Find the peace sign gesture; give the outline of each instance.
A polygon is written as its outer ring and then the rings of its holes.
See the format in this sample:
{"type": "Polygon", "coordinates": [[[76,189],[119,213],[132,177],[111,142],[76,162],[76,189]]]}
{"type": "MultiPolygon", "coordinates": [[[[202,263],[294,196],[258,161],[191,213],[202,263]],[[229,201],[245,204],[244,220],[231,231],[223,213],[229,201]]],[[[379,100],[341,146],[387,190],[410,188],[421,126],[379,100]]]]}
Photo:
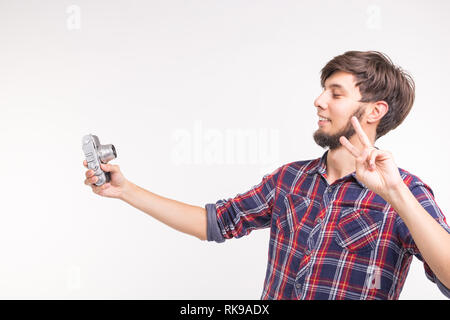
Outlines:
{"type": "Polygon", "coordinates": [[[376,149],[372,144],[366,134],[363,130],[357,118],[353,116],[351,122],[362,145],[362,149],[361,150],[355,147],[348,139],[343,136],[340,137],[339,142],[355,157],[356,171],[356,177],[371,190],[381,196],[386,200],[390,192],[400,186],[403,182],[396,165],[390,152],[376,149]]]}

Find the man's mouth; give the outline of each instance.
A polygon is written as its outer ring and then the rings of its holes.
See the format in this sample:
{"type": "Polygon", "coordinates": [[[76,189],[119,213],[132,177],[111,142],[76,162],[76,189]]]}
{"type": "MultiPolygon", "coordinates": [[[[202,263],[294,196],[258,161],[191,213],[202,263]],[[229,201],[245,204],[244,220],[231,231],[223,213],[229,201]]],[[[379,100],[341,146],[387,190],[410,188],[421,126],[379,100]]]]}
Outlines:
{"type": "Polygon", "coordinates": [[[330,122],[331,122],[331,120],[327,118],[320,116],[319,115],[319,120],[318,122],[319,126],[325,125],[326,124],[330,122]]]}

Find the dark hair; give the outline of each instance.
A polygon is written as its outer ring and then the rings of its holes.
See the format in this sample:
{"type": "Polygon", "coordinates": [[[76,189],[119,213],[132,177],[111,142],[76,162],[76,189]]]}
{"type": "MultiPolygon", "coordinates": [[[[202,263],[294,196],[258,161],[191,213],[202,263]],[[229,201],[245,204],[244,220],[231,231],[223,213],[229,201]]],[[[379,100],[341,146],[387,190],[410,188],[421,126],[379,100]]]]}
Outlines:
{"type": "Polygon", "coordinates": [[[415,92],[415,85],[411,76],[399,67],[394,65],[389,57],[381,52],[373,51],[348,51],[343,54],[335,57],[325,65],[321,72],[321,83],[323,87],[326,79],[335,71],[342,71],[350,73],[354,75],[356,80],[356,85],[359,89],[362,97],[361,102],[368,102],[385,101],[389,107],[388,111],[380,121],[376,131],[376,139],[382,136],[402,123],[410,111],[414,102],[415,92]]]}

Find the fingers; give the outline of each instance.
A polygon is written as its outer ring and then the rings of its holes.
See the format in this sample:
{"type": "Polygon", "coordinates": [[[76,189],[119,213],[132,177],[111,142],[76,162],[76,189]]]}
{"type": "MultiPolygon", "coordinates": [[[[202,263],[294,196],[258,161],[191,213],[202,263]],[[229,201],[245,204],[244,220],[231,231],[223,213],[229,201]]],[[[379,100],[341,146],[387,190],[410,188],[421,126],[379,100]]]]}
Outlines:
{"type": "Polygon", "coordinates": [[[367,162],[369,166],[369,170],[371,170],[375,169],[375,159],[377,154],[376,151],[378,150],[372,147],[370,148],[364,148],[362,152],[360,152],[346,137],[342,136],[341,136],[339,140],[344,147],[355,157],[358,163],[362,165],[367,161],[367,162]]]}
{"type": "Polygon", "coordinates": [[[95,185],[95,184],[98,180],[98,178],[99,177],[95,176],[94,177],[86,179],[84,182],[84,183],[92,188],[93,192],[97,194],[102,195],[102,191],[109,188],[111,185],[110,183],[106,183],[100,186],[95,185]]]}
{"type": "Polygon", "coordinates": [[[374,170],[375,168],[375,162],[377,155],[378,157],[379,151],[375,148],[371,150],[369,157],[369,170],[374,170]]]}
{"type": "Polygon", "coordinates": [[[110,183],[106,183],[100,186],[93,185],[91,186],[94,193],[95,193],[99,195],[103,196],[105,195],[103,191],[109,188],[110,187],[110,183]]]}
{"type": "MultiPolygon", "coordinates": [[[[89,186],[92,188],[93,192],[99,195],[104,195],[103,191],[109,188],[111,185],[110,183],[106,183],[100,186],[94,184],[98,181],[98,177],[94,175],[96,173],[92,170],[87,170],[85,173],[86,179],[84,180],[84,184],[89,186]]],[[[103,170],[107,172],[115,172],[119,171],[119,166],[115,165],[101,164],[102,171],[103,170]]],[[[87,168],[87,162],[85,159],[82,164],[87,168]]]]}
{"type": "MultiPolygon", "coordinates": [[[[90,178],[94,175],[94,171],[92,170],[87,170],[85,174],[86,178],[90,178]]],[[[85,184],[93,183],[96,181],[89,180],[91,179],[86,179],[85,182],[85,184]]],[[[84,167],[88,168],[87,167],[87,162],[85,159],[83,162],[84,167]]]]}
{"type": "Polygon", "coordinates": [[[110,183],[106,183],[104,184],[98,188],[101,190],[104,190],[110,187],[110,183]]]}
{"type": "Polygon", "coordinates": [[[364,131],[363,130],[358,120],[354,115],[351,119],[351,122],[363,146],[367,147],[371,147],[372,145],[368,137],[364,131]]]}
{"type": "Polygon", "coordinates": [[[86,177],[89,178],[93,176],[94,175],[94,171],[92,170],[87,170],[85,174],[86,177]]]}
{"type": "MultiPolygon", "coordinates": [[[[119,172],[120,170],[119,166],[117,165],[105,164],[101,163],[100,165],[102,170],[106,172],[119,172]]],[[[94,171],[92,170],[87,170],[85,174],[86,177],[88,178],[94,175],[94,171]]],[[[87,163],[85,159],[83,162],[83,164],[87,169],[87,163]]]]}
{"type": "Polygon", "coordinates": [[[346,137],[342,136],[339,139],[340,143],[356,158],[360,156],[360,153],[356,147],[351,144],[351,143],[346,137]]]}
{"type": "Polygon", "coordinates": [[[357,159],[356,158],[357,163],[363,164],[368,162],[370,158],[369,158],[371,151],[369,148],[365,148],[357,159]]]}
{"type": "Polygon", "coordinates": [[[84,183],[87,185],[92,185],[98,181],[98,177],[96,176],[92,176],[94,177],[89,177],[85,179],[84,183]]]}
{"type": "Polygon", "coordinates": [[[360,168],[365,168],[369,170],[370,171],[374,171],[376,168],[376,163],[377,159],[382,153],[381,151],[374,148],[365,148],[360,157],[357,158],[357,166],[359,165],[360,168]]]}
{"type": "MultiPolygon", "coordinates": [[[[102,170],[108,172],[116,172],[120,171],[120,169],[118,165],[106,164],[101,163],[100,165],[102,170]]],[[[84,159],[83,163],[84,167],[88,168],[86,159],[85,161],[84,159]]],[[[89,171],[89,169],[87,173],[86,171],[86,176],[88,176],[87,174],[89,171]]]]}

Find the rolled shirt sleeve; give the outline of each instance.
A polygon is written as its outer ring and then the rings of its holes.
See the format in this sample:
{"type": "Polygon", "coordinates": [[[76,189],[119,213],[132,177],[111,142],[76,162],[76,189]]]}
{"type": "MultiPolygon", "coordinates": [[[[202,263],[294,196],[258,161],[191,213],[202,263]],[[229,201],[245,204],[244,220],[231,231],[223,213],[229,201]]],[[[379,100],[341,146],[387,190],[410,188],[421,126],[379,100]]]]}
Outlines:
{"type": "Polygon", "coordinates": [[[224,242],[226,239],[237,238],[247,235],[253,230],[260,229],[270,226],[272,212],[276,190],[276,185],[281,167],[270,174],[265,175],[260,183],[244,193],[236,195],[234,198],[220,200],[215,203],[209,203],[204,206],[207,212],[207,241],[224,242]]]}
{"type": "MultiPolygon", "coordinates": [[[[445,217],[436,203],[434,197],[432,190],[426,184],[419,182],[417,182],[410,186],[410,190],[422,206],[442,227],[445,230],[450,234],[450,228],[446,222],[446,218],[445,217]]],[[[400,228],[401,232],[400,233],[401,239],[407,252],[415,256],[424,263],[424,270],[428,279],[436,284],[440,291],[448,298],[450,298],[450,289],[445,286],[436,276],[428,265],[424,260],[405,224],[401,220],[400,228]]],[[[446,248],[447,251],[450,248],[446,248]]]]}
{"type": "Polygon", "coordinates": [[[217,217],[216,215],[217,213],[215,204],[210,203],[205,206],[207,213],[207,240],[210,241],[215,241],[219,243],[225,241],[225,239],[222,234],[217,221],[217,217]]]}

